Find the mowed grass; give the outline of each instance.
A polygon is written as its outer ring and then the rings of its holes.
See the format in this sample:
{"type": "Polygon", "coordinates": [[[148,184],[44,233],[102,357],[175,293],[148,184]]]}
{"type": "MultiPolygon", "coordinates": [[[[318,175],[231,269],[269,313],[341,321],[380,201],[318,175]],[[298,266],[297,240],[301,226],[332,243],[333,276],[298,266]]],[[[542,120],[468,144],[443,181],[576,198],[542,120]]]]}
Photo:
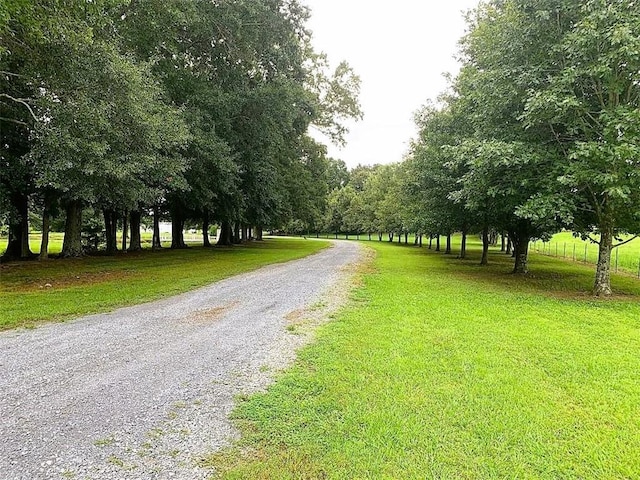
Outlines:
{"type": "Polygon", "coordinates": [[[18,327],[30,327],[46,321],[61,321],[84,314],[108,311],[116,307],[134,304],[180,293],[240,273],[266,265],[300,258],[316,252],[330,245],[325,241],[286,239],[268,239],[265,241],[227,248],[210,248],[194,247],[183,250],[146,251],[125,254],[121,253],[113,257],[103,256],[76,259],[22,262],[16,262],[0,265],[0,330],[18,327]]]}
{"type": "MultiPolygon", "coordinates": [[[[553,236],[549,242],[543,243],[541,240],[531,244],[532,250],[549,255],[592,264],[596,265],[598,258],[598,245],[589,241],[584,241],[581,239],[573,236],[572,232],[562,232],[553,236]]],[[[627,235],[623,240],[632,240],[616,248],[612,252],[612,268],[621,271],[633,274],[640,276],[640,237],[633,239],[627,235]]],[[[620,243],[615,241],[614,244],[620,243]]]]}
{"type": "Polygon", "coordinates": [[[640,476],[640,280],[615,276],[613,284],[619,295],[612,299],[594,299],[590,295],[594,269],[534,254],[531,259],[532,275],[521,277],[510,275],[511,258],[492,251],[490,267],[478,267],[479,252],[475,249],[467,261],[420,248],[366,242],[378,255],[352,296],[352,304],[317,332],[317,342],[300,352],[298,362],[267,391],[241,402],[234,415],[244,435],[237,447],[212,456],[204,462],[225,479],[632,479],[640,476]]]}

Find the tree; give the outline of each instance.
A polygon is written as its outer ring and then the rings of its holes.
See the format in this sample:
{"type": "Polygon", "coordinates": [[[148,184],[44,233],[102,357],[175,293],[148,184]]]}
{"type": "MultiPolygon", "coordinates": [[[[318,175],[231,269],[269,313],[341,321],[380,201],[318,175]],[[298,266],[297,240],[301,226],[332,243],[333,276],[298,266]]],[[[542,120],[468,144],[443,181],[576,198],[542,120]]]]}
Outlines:
{"type": "Polygon", "coordinates": [[[565,60],[548,74],[549,81],[542,89],[532,92],[527,104],[525,119],[529,126],[547,125],[564,154],[563,169],[560,182],[568,188],[576,200],[573,228],[583,236],[599,235],[599,254],[594,287],[594,295],[611,295],[610,258],[615,239],[624,233],[640,234],[640,86],[637,77],[640,66],[640,11],[634,1],[617,1],[591,0],[581,5],[577,13],[579,18],[564,34],[553,50],[565,60]]]}

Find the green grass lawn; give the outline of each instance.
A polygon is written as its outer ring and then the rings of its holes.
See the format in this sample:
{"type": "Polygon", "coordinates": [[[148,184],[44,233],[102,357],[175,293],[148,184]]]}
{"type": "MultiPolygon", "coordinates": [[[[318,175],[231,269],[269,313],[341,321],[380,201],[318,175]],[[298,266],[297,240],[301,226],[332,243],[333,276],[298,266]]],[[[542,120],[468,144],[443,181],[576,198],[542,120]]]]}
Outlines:
{"type": "Polygon", "coordinates": [[[479,267],[477,246],[468,261],[413,247],[363,242],[377,252],[377,258],[354,292],[350,306],[317,332],[317,342],[301,351],[297,363],[266,392],[242,401],[234,415],[244,435],[237,447],[205,460],[225,479],[627,479],[640,477],[640,281],[630,276],[614,276],[612,284],[618,295],[610,300],[590,297],[594,268],[533,254],[530,276],[511,276],[511,258],[492,251],[490,267],[479,267]]]}
{"type": "MultiPolygon", "coordinates": [[[[64,237],[64,233],[58,232],[51,232],[49,240],[49,254],[53,255],[58,254],[62,251],[64,237]]],[[[40,249],[42,236],[40,232],[31,232],[29,235],[29,243],[31,251],[36,254],[40,252],[40,249]]],[[[202,235],[187,233],[184,238],[186,244],[202,244],[202,235]]],[[[152,233],[144,231],[141,235],[141,243],[143,248],[151,248],[152,238],[152,233]]],[[[7,237],[0,237],[0,254],[6,250],[8,240],[7,237]]],[[[171,243],[170,235],[163,235],[161,238],[163,247],[170,247],[171,243]]],[[[122,234],[120,230],[117,235],[118,248],[121,248],[122,234]]],[[[213,243],[216,239],[212,237],[211,240],[213,243]]]]}
{"type": "Polygon", "coordinates": [[[133,304],[183,292],[229,276],[270,264],[300,258],[320,250],[329,244],[325,241],[319,241],[291,239],[269,239],[265,241],[227,248],[209,248],[195,247],[184,250],[165,250],[154,252],[149,250],[133,253],[63,260],[57,259],[44,262],[16,262],[0,265],[0,331],[21,326],[29,327],[45,321],[60,321],[84,314],[108,311],[116,307],[133,304]]]}
{"type": "MultiPolygon", "coordinates": [[[[598,257],[598,245],[588,241],[584,241],[579,238],[574,237],[571,232],[562,232],[553,236],[550,241],[545,243],[538,241],[531,245],[535,251],[549,255],[592,264],[596,265],[598,257]]],[[[612,267],[615,271],[617,265],[618,270],[640,276],[640,237],[639,237],[613,250],[612,255],[612,267]]],[[[625,240],[630,237],[624,237],[625,240]]]]}

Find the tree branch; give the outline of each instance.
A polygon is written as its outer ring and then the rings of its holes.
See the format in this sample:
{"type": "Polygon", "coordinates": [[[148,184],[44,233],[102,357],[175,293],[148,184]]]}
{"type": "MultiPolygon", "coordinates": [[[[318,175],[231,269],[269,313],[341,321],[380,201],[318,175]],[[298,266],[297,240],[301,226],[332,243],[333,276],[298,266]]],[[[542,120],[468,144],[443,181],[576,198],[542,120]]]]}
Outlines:
{"type": "Polygon", "coordinates": [[[13,101],[21,104],[25,106],[28,110],[31,115],[36,122],[39,121],[37,117],[33,111],[31,107],[26,101],[25,99],[19,98],[15,98],[9,95],[4,93],[0,93],[0,97],[8,98],[9,99],[13,101]]]}
{"type": "Polygon", "coordinates": [[[5,121],[17,124],[25,127],[29,127],[29,125],[27,123],[17,120],[9,118],[4,117],[0,117],[0,121],[5,121]]]}
{"type": "Polygon", "coordinates": [[[640,235],[636,235],[631,238],[625,241],[619,243],[615,245],[612,245],[612,248],[616,248],[620,246],[624,245],[640,237],[640,235]]]}

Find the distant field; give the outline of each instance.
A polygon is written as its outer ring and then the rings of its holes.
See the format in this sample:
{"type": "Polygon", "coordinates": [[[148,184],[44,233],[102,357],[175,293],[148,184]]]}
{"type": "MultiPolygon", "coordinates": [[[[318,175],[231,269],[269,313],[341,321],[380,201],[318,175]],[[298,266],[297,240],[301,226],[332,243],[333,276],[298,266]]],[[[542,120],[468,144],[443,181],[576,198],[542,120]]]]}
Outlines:
{"type": "Polygon", "coordinates": [[[540,255],[532,255],[532,273],[526,277],[509,274],[512,259],[492,248],[489,267],[479,266],[479,245],[474,237],[467,261],[424,249],[363,241],[378,253],[374,264],[365,271],[349,306],[318,332],[316,342],[301,352],[295,367],[283,374],[267,392],[245,399],[233,414],[244,435],[236,448],[211,456],[207,461],[223,479],[475,479],[639,479],[640,461],[640,279],[613,274],[614,299],[592,298],[593,267],[540,255]]]}
{"type": "MultiPolygon", "coordinates": [[[[584,241],[579,238],[574,237],[571,232],[564,232],[554,235],[549,242],[538,241],[531,244],[536,252],[556,257],[563,258],[585,263],[596,264],[598,257],[598,245],[588,241],[584,241]]],[[[634,274],[640,276],[640,237],[615,249],[612,253],[612,267],[614,271],[618,270],[634,274]]]]}
{"type": "MultiPolygon", "coordinates": [[[[65,233],[51,232],[49,242],[49,254],[57,254],[61,252],[65,233]]],[[[30,249],[34,253],[39,253],[41,244],[41,233],[37,232],[32,232],[29,236],[30,249]]],[[[192,244],[202,243],[202,234],[185,234],[185,243],[192,244]]],[[[152,233],[141,233],[141,240],[143,248],[147,247],[151,248],[152,237],[152,233]]],[[[161,238],[163,246],[170,246],[171,242],[171,235],[163,235],[161,238]]],[[[7,243],[7,237],[0,237],[0,254],[6,249],[7,243]]],[[[121,247],[122,235],[120,231],[117,236],[119,249],[121,247]]],[[[215,237],[212,237],[211,241],[215,242],[215,237]]]]}

